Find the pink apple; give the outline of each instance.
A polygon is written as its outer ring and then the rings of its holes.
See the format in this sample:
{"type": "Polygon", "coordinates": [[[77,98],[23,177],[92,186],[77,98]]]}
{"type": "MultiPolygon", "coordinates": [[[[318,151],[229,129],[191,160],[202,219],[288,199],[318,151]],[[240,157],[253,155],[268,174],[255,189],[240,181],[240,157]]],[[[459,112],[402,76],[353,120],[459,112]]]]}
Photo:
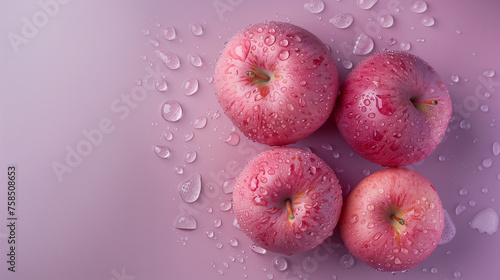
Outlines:
{"type": "Polygon", "coordinates": [[[330,117],[338,92],[338,74],[335,62],[326,45],[316,36],[300,27],[287,23],[271,21],[252,25],[235,35],[227,44],[216,64],[215,87],[217,97],[224,111],[231,121],[251,140],[270,145],[285,145],[301,140],[316,131],[330,117]]]}
{"type": "Polygon", "coordinates": [[[349,195],[345,201],[339,225],[342,237],[348,250],[359,259],[368,265],[380,271],[399,271],[406,270],[415,266],[429,256],[439,243],[444,228],[444,212],[439,196],[431,183],[423,176],[417,172],[403,168],[389,168],[372,174],[361,181],[358,185],[349,195]]]}
{"type": "Polygon", "coordinates": [[[321,159],[315,154],[298,148],[288,147],[281,147],[265,151],[253,158],[243,170],[236,181],[233,193],[233,209],[240,228],[258,245],[270,251],[289,255],[309,250],[321,244],[327,237],[331,235],[338,221],[342,206],[342,191],[334,171],[321,159]]]}
{"type": "Polygon", "coordinates": [[[382,51],[363,60],[347,77],[341,88],[341,92],[334,112],[337,125],[339,130],[352,149],[370,161],[386,166],[406,166],[417,162],[428,156],[437,146],[445,134],[452,112],[452,103],[446,86],[434,69],[417,56],[405,52],[389,51],[382,51]]]}

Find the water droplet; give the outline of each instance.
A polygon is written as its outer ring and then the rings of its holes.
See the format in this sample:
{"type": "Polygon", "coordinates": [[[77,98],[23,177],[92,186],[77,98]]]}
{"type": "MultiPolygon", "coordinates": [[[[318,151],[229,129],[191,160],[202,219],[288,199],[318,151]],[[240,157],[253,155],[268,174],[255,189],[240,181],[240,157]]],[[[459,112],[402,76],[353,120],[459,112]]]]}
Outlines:
{"type": "Polygon", "coordinates": [[[167,82],[166,81],[162,79],[163,80],[156,80],[155,83],[155,87],[157,91],[161,92],[165,92],[167,90],[168,86],[167,82]]]}
{"type": "Polygon", "coordinates": [[[455,213],[456,215],[460,215],[462,212],[466,210],[466,206],[462,204],[458,204],[456,208],[455,209],[455,213]]]}
{"type": "Polygon", "coordinates": [[[493,162],[492,163],[492,159],[488,158],[484,159],[482,163],[483,167],[487,168],[491,167],[493,162]]]}
{"type": "Polygon", "coordinates": [[[411,46],[411,43],[408,41],[402,41],[400,44],[400,48],[405,51],[406,51],[410,50],[411,46]]]}
{"type": "Polygon", "coordinates": [[[448,243],[455,237],[456,233],[456,227],[448,213],[444,208],[444,227],[442,235],[440,240],[438,244],[442,245],[448,243]]]}
{"type": "Polygon", "coordinates": [[[180,175],[183,174],[184,171],[182,167],[180,166],[176,166],[175,169],[176,174],[180,175]]]}
{"type": "Polygon", "coordinates": [[[196,36],[199,36],[203,34],[203,29],[201,25],[202,24],[195,23],[193,24],[191,24],[190,27],[192,34],[196,36]]]}
{"type": "Polygon", "coordinates": [[[438,158],[438,160],[442,162],[446,160],[446,157],[442,155],[441,154],[438,158]]]}
{"type": "Polygon", "coordinates": [[[196,151],[188,151],[187,153],[186,151],[185,158],[185,163],[189,164],[195,161],[197,157],[197,155],[196,151]]]}
{"type": "Polygon", "coordinates": [[[264,39],[264,43],[268,46],[272,46],[274,44],[276,39],[274,35],[270,35],[268,36],[264,39]]]}
{"type": "Polygon", "coordinates": [[[204,128],[207,124],[208,118],[204,116],[197,118],[193,121],[193,127],[196,129],[200,129],[204,128]]]}
{"type": "Polygon", "coordinates": [[[469,130],[471,126],[471,124],[469,120],[465,119],[461,121],[459,125],[461,129],[465,130],[469,130]]]}
{"type": "Polygon", "coordinates": [[[353,51],[354,54],[359,55],[365,55],[369,53],[373,50],[374,46],[374,42],[372,38],[369,36],[365,34],[361,34],[357,39],[353,51]]]}
{"type": "Polygon", "coordinates": [[[181,183],[178,187],[181,197],[184,201],[188,203],[192,203],[196,201],[199,197],[201,192],[201,176],[199,173],[195,173],[187,180],[181,183]]]}
{"type": "Polygon", "coordinates": [[[378,23],[384,28],[388,28],[392,27],[394,23],[394,19],[392,15],[390,14],[384,14],[378,18],[378,23]]]}
{"type": "Polygon", "coordinates": [[[200,56],[196,54],[189,54],[188,56],[188,60],[191,64],[192,65],[196,67],[201,67],[203,63],[202,64],[202,60],[200,56]]]}
{"type": "Polygon", "coordinates": [[[279,272],[286,270],[288,266],[288,263],[286,259],[282,257],[278,256],[279,257],[275,257],[272,262],[273,267],[278,271],[281,271],[279,272]]]}
{"type": "Polygon", "coordinates": [[[176,217],[174,221],[174,227],[178,229],[184,229],[193,230],[197,228],[197,223],[195,219],[195,218],[190,215],[185,214],[181,214],[176,217]]]}
{"type": "Polygon", "coordinates": [[[422,13],[426,11],[427,9],[427,3],[425,1],[419,0],[417,1],[415,1],[410,8],[411,11],[417,13],[422,13]]]}
{"type": "Polygon", "coordinates": [[[170,151],[166,146],[160,145],[156,145],[158,146],[154,146],[153,149],[156,155],[161,158],[164,159],[168,158],[170,155],[170,151]]]}
{"type": "Polygon", "coordinates": [[[162,63],[168,68],[172,70],[178,69],[180,66],[180,60],[178,56],[172,53],[168,52],[164,52],[157,50],[155,50],[156,55],[157,55],[162,63]]]}
{"type": "Polygon", "coordinates": [[[171,122],[175,122],[179,120],[182,116],[182,108],[178,102],[172,100],[166,102],[162,105],[161,112],[162,117],[167,121],[171,122]]]}
{"type": "Polygon", "coordinates": [[[349,13],[341,13],[339,14],[338,14],[329,20],[329,22],[339,29],[343,29],[348,27],[353,23],[354,19],[353,15],[349,13]]]}
{"type": "Polygon", "coordinates": [[[492,147],[492,151],[494,156],[499,156],[500,154],[500,143],[498,142],[494,142],[492,147]]]}
{"type": "Polygon", "coordinates": [[[163,138],[168,141],[171,141],[173,138],[173,133],[171,131],[167,130],[163,132],[163,138]]]}
{"type": "Polygon", "coordinates": [[[150,34],[150,30],[148,29],[144,29],[143,31],[142,29],[142,33],[145,37],[146,36],[150,34]]]}
{"type": "Polygon", "coordinates": [[[491,78],[494,76],[495,76],[495,71],[493,70],[485,70],[482,74],[484,77],[491,78]]]}
{"type": "Polygon", "coordinates": [[[235,237],[231,237],[229,240],[229,242],[230,246],[234,247],[238,246],[239,242],[238,241],[235,237]]]}
{"type": "Polygon", "coordinates": [[[213,226],[216,228],[219,228],[221,226],[222,222],[220,218],[215,218],[213,222],[213,226]]]}
{"type": "Polygon", "coordinates": [[[224,201],[220,203],[220,207],[219,208],[220,210],[225,212],[230,210],[232,208],[232,204],[231,201],[224,201]]]}
{"type": "Polygon", "coordinates": [[[272,274],[267,274],[267,279],[271,280],[274,279],[274,275],[272,274]]]}
{"type": "Polygon", "coordinates": [[[159,46],[159,42],[155,39],[151,39],[150,42],[152,46],[157,47],[159,46]]]}
{"type": "Polygon", "coordinates": [[[305,9],[311,13],[319,13],[323,11],[325,6],[323,1],[321,0],[309,0],[308,2],[304,4],[304,9],[305,9]]]}
{"type": "Polygon", "coordinates": [[[340,266],[344,269],[349,269],[353,267],[355,262],[355,261],[352,255],[350,254],[346,254],[342,256],[340,260],[340,266]]]}
{"type": "Polygon", "coordinates": [[[290,55],[289,51],[285,50],[284,50],[280,52],[278,58],[283,61],[287,60],[288,59],[290,55]]]}
{"type": "Polygon", "coordinates": [[[487,208],[474,216],[472,220],[469,224],[471,228],[476,229],[481,233],[485,233],[489,235],[491,235],[496,232],[498,231],[499,221],[499,217],[497,213],[494,209],[490,208],[487,208]]]}
{"type": "Polygon", "coordinates": [[[172,26],[168,26],[164,28],[162,32],[163,36],[166,40],[172,40],[176,38],[176,31],[174,27],[172,26]]]}
{"type": "Polygon", "coordinates": [[[194,137],[194,132],[191,131],[187,133],[184,136],[184,141],[187,142],[191,141],[194,137]]]}
{"type": "Polygon", "coordinates": [[[390,38],[387,42],[388,46],[392,46],[396,44],[397,42],[398,41],[394,38],[390,38]]]}
{"type": "Polygon", "coordinates": [[[489,109],[488,105],[481,105],[480,108],[481,111],[486,113],[487,111],[488,113],[489,109]]]}
{"type": "Polygon", "coordinates": [[[225,142],[229,145],[231,146],[235,146],[239,144],[240,140],[240,138],[239,134],[235,132],[231,132],[228,136],[224,141],[225,142]]]}
{"type": "Polygon", "coordinates": [[[371,9],[377,2],[379,0],[357,0],[356,3],[359,8],[367,10],[367,9],[371,9]]]}
{"type": "Polygon", "coordinates": [[[438,271],[438,269],[434,267],[433,268],[432,267],[430,271],[432,272],[430,273],[436,274],[438,271]]]}
{"type": "Polygon", "coordinates": [[[342,60],[342,65],[345,67],[343,68],[350,69],[354,66],[353,65],[352,61],[348,60],[344,60],[343,62],[342,60]]]}
{"type": "Polygon", "coordinates": [[[222,185],[222,189],[225,194],[229,194],[233,192],[234,187],[236,180],[235,178],[230,178],[226,180],[225,180],[222,185]]]}
{"type": "Polygon", "coordinates": [[[198,79],[194,78],[192,78],[185,81],[184,82],[182,88],[184,94],[188,96],[190,96],[197,92],[199,84],[199,83],[198,79]]]}
{"type": "Polygon", "coordinates": [[[285,47],[289,45],[289,41],[286,39],[284,39],[280,41],[279,45],[283,47],[285,47]]]}
{"type": "Polygon", "coordinates": [[[259,246],[255,244],[252,244],[251,246],[251,250],[254,252],[262,255],[267,253],[267,250],[266,249],[259,246]]]}
{"type": "Polygon", "coordinates": [[[450,78],[451,78],[451,80],[455,83],[459,82],[460,78],[457,74],[452,74],[450,78]]]}
{"type": "Polygon", "coordinates": [[[433,26],[435,23],[435,21],[433,17],[431,16],[424,16],[421,20],[421,22],[424,26],[429,27],[433,26]]]}
{"type": "Polygon", "coordinates": [[[459,271],[455,271],[453,274],[454,277],[456,278],[460,278],[462,275],[463,274],[459,271]]]}

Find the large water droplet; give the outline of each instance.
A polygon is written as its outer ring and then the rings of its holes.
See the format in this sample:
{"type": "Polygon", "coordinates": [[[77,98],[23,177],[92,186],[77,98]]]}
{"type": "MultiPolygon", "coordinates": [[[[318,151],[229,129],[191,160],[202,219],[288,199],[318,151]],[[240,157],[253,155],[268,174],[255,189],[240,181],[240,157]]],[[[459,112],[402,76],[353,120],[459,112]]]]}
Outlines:
{"type": "Polygon", "coordinates": [[[240,138],[239,134],[235,132],[231,132],[228,136],[224,141],[225,142],[229,145],[231,146],[235,146],[239,144],[240,140],[240,138]]]}
{"type": "Polygon", "coordinates": [[[176,31],[174,27],[172,26],[168,26],[164,28],[162,32],[165,39],[168,40],[172,40],[176,38],[176,31]]]}
{"type": "Polygon", "coordinates": [[[164,159],[168,158],[170,155],[170,151],[166,146],[160,145],[156,145],[158,146],[154,146],[153,149],[156,155],[161,158],[164,159]]]}
{"type": "Polygon", "coordinates": [[[187,153],[186,151],[185,158],[185,163],[188,163],[189,164],[195,161],[197,157],[197,155],[196,151],[188,151],[187,153]]]}
{"type": "Polygon", "coordinates": [[[199,84],[199,83],[198,79],[194,78],[192,78],[185,81],[184,82],[182,88],[184,94],[188,96],[190,96],[197,92],[199,84]]]}
{"type": "Polygon", "coordinates": [[[208,118],[205,116],[201,116],[203,117],[198,118],[193,121],[193,127],[196,129],[200,129],[204,128],[207,124],[208,118]]]}
{"type": "Polygon", "coordinates": [[[201,25],[202,24],[195,23],[193,24],[191,24],[190,27],[192,34],[196,36],[199,36],[203,34],[203,29],[201,25]]]}
{"type": "Polygon", "coordinates": [[[199,197],[201,192],[201,176],[199,173],[195,173],[187,180],[179,184],[178,188],[182,199],[187,203],[192,203],[196,201],[199,197]]]}
{"type": "Polygon", "coordinates": [[[270,35],[268,36],[264,39],[264,43],[269,46],[273,45],[274,44],[276,39],[274,35],[270,35]]]}
{"type": "Polygon", "coordinates": [[[458,204],[456,208],[455,209],[455,214],[458,215],[459,215],[466,210],[466,206],[462,204],[458,204]]]}
{"type": "Polygon", "coordinates": [[[233,192],[234,187],[236,180],[235,178],[230,178],[226,180],[225,180],[222,185],[222,189],[225,194],[229,194],[233,192]]]}
{"type": "Polygon", "coordinates": [[[329,22],[339,29],[343,29],[348,27],[353,23],[354,19],[353,15],[349,13],[341,13],[339,14],[338,14],[329,20],[329,22]]]}
{"type": "Polygon", "coordinates": [[[284,61],[288,59],[290,55],[289,51],[288,50],[284,50],[280,52],[278,56],[280,60],[284,61]]]}
{"type": "Polygon", "coordinates": [[[340,260],[340,266],[344,269],[348,269],[353,267],[355,262],[354,257],[350,254],[346,254],[342,256],[340,260]]]}
{"type": "Polygon", "coordinates": [[[484,77],[491,78],[495,76],[495,71],[493,70],[485,70],[482,74],[484,77]]]}
{"type": "Polygon", "coordinates": [[[267,253],[267,250],[266,249],[259,246],[255,244],[252,244],[251,246],[251,250],[254,251],[254,252],[262,255],[267,253]]]}
{"type": "Polygon", "coordinates": [[[319,13],[323,11],[325,6],[323,1],[321,0],[309,0],[308,2],[304,4],[304,9],[312,13],[319,13]]]}
{"type": "Polygon", "coordinates": [[[494,142],[492,147],[492,151],[494,156],[499,156],[500,154],[500,143],[498,142],[494,142]]]}
{"type": "Polygon", "coordinates": [[[411,43],[408,41],[402,41],[400,44],[400,48],[405,51],[409,51],[411,47],[411,43]]]}
{"type": "Polygon", "coordinates": [[[392,27],[394,23],[394,19],[392,15],[390,14],[384,14],[378,18],[378,21],[381,27],[387,28],[392,27]]]}
{"type": "Polygon", "coordinates": [[[352,61],[348,60],[344,60],[343,62],[342,60],[342,65],[345,67],[343,68],[350,69],[354,66],[353,65],[352,61]]]}
{"type": "Polygon", "coordinates": [[[229,244],[233,247],[234,247],[238,246],[239,242],[238,241],[235,237],[231,237],[229,240],[229,244]]]}
{"type": "Polygon", "coordinates": [[[219,208],[220,210],[225,212],[230,210],[232,208],[232,204],[231,201],[224,201],[220,203],[219,208]]]}
{"type": "Polygon", "coordinates": [[[365,55],[371,52],[372,51],[374,47],[374,43],[373,39],[369,36],[365,34],[361,34],[358,38],[355,44],[353,51],[354,54],[359,55],[365,55]]]}
{"type": "Polygon", "coordinates": [[[167,121],[171,122],[175,122],[179,120],[182,116],[182,108],[178,102],[172,100],[166,102],[162,105],[161,112],[162,117],[167,121]]]}
{"type": "Polygon", "coordinates": [[[192,65],[196,67],[201,67],[203,64],[202,60],[200,56],[196,54],[189,54],[188,56],[188,60],[191,64],[192,65]]]}
{"type": "Polygon", "coordinates": [[[442,245],[448,243],[455,237],[456,233],[456,227],[448,213],[444,208],[444,219],[445,217],[444,223],[444,227],[442,235],[440,240],[438,244],[442,245]]]}
{"type": "Polygon", "coordinates": [[[417,13],[422,13],[426,11],[427,9],[427,3],[425,1],[419,0],[417,1],[415,1],[410,8],[411,11],[417,13]]]}
{"type": "Polygon", "coordinates": [[[180,60],[178,56],[172,53],[168,52],[164,52],[157,50],[155,50],[156,55],[157,55],[162,63],[168,68],[172,70],[178,69],[180,66],[180,60]]]}
{"type": "Polygon", "coordinates": [[[280,256],[276,257],[275,257],[272,262],[273,267],[278,271],[283,271],[287,269],[288,265],[288,263],[286,259],[280,256]]]}
{"type": "Polygon", "coordinates": [[[280,41],[279,45],[283,47],[285,47],[289,45],[289,41],[286,39],[284,39],[280,41]]]}
{"type": "Polygon", "coordinates": [[[378,1],[379,0],[357,0],[356,3],[359,8],[364,9],[369,9],[373,7],[378,1]]]}
{"type": "Polygon", "coordinates": [[[155,82],[155,86],[156,90],[160,92],[164,92],[168,89],[168,85],[166,81],[162,79],[163,80],[156,80],[155,82]]]}
{"type": "Polygon", "coordinates": [[[422,24],[427,27],[430,27],[434,25],[435,23],[435,21],[433,17],[431,16],[424,16],[421,20],[422,24]]]}
{"type": "Polygon", "coordinates": [[[492,208],[487,208],[474,216],[472,220],[469,224],[471,228],[476,229],[481,233],[485,233],[491,235],[498,231],[499,223],[499,217],[496,211],[492,208]]]}
{"type": "Polygon", "coordinates": [[[197,222],[196,222],[195,218],[190,215],[185,214],[181,214],[176,217],[174,221],[174,227],[178,229],[194,230],[197,226],[197,222]]]}

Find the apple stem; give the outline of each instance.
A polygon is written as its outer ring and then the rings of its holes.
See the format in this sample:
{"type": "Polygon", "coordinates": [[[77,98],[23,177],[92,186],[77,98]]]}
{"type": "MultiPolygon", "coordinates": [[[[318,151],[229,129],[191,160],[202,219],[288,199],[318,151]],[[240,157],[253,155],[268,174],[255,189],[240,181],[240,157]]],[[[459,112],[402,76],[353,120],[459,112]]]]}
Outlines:
{"type": "Polygon", "coordinates": [[[254,72],[255,71],[248,71],[247,74],[249,77],[254,79],[259,80],[266,82],[270,80],[270,77],[268,75],[254,72]]]}
{"type": "Polygon", "coordinates": [[[286,204],[288,216],[290,219],[294,219],[293,209],[292,206],[290,198],[289,200],[288,198],[285,202],[286,204]]]}
{"type": "Polygon", "coordinates": [[[436,100],[427,100],[413,99],[412,102],[413,103],[421,104],[436,105],[438,104],[438,101],[436,100]]]}
{"type": "Polygon", "coordinates": [[[393,214],[392,219],[398,222],[399,224],[404,225],[405,223],[404,219],[398,217],[394,215],[393,214]]]}

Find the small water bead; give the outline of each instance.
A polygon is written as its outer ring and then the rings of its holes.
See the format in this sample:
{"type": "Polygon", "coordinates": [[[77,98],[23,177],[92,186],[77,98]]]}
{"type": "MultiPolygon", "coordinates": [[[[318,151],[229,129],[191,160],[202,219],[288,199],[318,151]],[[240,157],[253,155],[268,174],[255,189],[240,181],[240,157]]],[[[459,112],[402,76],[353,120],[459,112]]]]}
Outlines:
{"type": "Polygon", "coordinates": [[[432,272],[430,273],[436,274],[438,271],[438,269],[434,267],[433,268],[432,267],[430,271],[432,272]]]}
{"type": "Polygon", "coordinates": [[[230,246],[234,247],[238,246],[239,242],[238,241],[235,237],[231,237],[229,240],[229,242],[230,246]]]}
{"type": "Polygon", "coordinates": [[[157,50],[155,50],[155,54],[159,57],[160,61],[169,69],[174,70],[179,68],[181,63],[180,64],[180,60],[178,56],[172,53],[168,52],[164,52],[157,50]]]}
{"type": "Polygon", "coordinates": [[[185,81],[184,82],[182,88],[184,94],[188,96],[190,96],[197,92],[199,86],[199,82],[198,79],[194,78],[192,78],[185,81]]]}
{"type": "Polygon", "coordinates": [[[190,131],[191,132],[186,133],[184,137],[184,141],[187,142],[191,141],[194,137],[194,132],[190,131]]]}
{"type": "Polygon", "coordinates": [[[329,22],[339,29],[344,29],[349,27],[353,23],[354,19],[353,15],[349,13],[341,13],[339,14],[338,14],[329,20],[329,22]]]}
{"type": "Polygon", "coordinates": [[[176,31],[174,27],[172,26],[166,26],[162,31],[163,37],[167,40],[174,40],[176,37],[176,31]]]}
{"type": "Polygon", "coordinates": [[[166,141],[171,141],[173,138],[173,133],[169,130],[167,130],[163,132],[163,139],[168,140],[166,141]]]}
{"type": "Polygon", "coordinates": [[[495,76],[495,71],[493,70],[485,70],[482,74],[484,77],[491,78],[495,76]]]}
{"type": "Polygon", "coordinates": [[[201,176],[199,173],[195,173],[187,180],[179,184],[178,188],[182,199],[186,202],[188,203],[192,203],[196,201],[199,197],[201,192],[201,176]]]}
{"type": "Polygon", "coordinates": [[[388,46],[392,46],[396,44],[397,42],[398,41],[394,38],[390,38],[387,42],[388,46]]]}
{"type": "Polygon", "coordinates": [[[333,146],[331,144],[325,143],[324,145],[323,143],[321,147],[325,150],[327,151],[331,151],[333,150],[333,146]]]}
{"type": "Polygon", "coordinates": [[[195,67],[201,67],[203,64],[202,60],[200,56],[196,54],[189,54],[188,57],[188,61],[191,62],[189,63],[195,67]]]}
{"type": "Polygon", "coordinates": [[[221,226],[222,222],[223,221],[219,218],[215,218],[213,222],[213,226],[216,228],[219,228],[221,226]]]}
{"type": "Polygon", "coordinates": [[[346,60],[342,61],[342,65],[345,67],[343,68],[350,69],[353,67],[353,62],[349,60],[346,60]]]}
{"type": "Polygon", "coordinates": [[[152,46],[157,47],[159,46],[159,42],[155,39],[151,39],[150,42],[152,46]]]}
{"type": "Polygon", "coordinates": [[[342,256],[340,260],[340,266],[344,269],[349,269],[353,267],[355,262],[354,257],[350,254],[346,254],[342,256]]]}
{"type": "Polygon", "coordinates": [[[310,0],[304,4],[304,9],[305,9],[311,13],[319,13],[323,11],[325,6],[324,2],[321,0],[310,0]]]}
{"type": "Polygon", "coordinates": [[[433,26],[435,23],[435,21],[433,17],[431,16],[424,16],[421,20],[421,22],[424,26],[429,27],[433,26]]]}
{"type": "Polygon", "coordinates": [[[169,151],[168,147],[161,145],[156,145],[158,146],[154,146],[153,149],[156,155],[161,158],[164,159],[168,158],[170,155],[170,149],[169,151]]]}
{"type": "Polygon", "coordinates": [[[498,142],[494,142],[492,146],[492,152],[494,156],[499,156],[500,154],[500,143],[498,142]]]}
{"type": "Polygon", "coordinates": [[[400,44],[400,48],[405,51],[409,51],[411,47],[411,43],[408,41],[402,41],[400,44]]]}
{"type": "Polygon", "coordinates": [[[150,30],[148,29],[144,29],[143,31],[142,29],[142,33],[145,37],[146,36],[150,34],[150,30]]]}
{"type": "Polygon", "coordinates": [[[481,189],[482,193],[487,194],[489,192],[488,188],[482,188],[482,191],[481,189]]]}
{"type": "Polygon", "coordinates": [[[462,275],[463,274],[459,271],[455,271],[453,274],[454,278],[460,278],[462,275]]]}
{"type": "Polygon", "coordinates": [[[469,130],[471,126],[471,124],[469,120],[465,119],[461,121],[459,125],[461,129],[465,130],[469,130]]]}
{"type": "Polygon", "coordinates": [[[470,227],[477,230],[481,233],[485,233],[491,235],[498,231],[499,223],[499,216],[493,208],[487,208],[474,216],[471,222],[469,222],[470,227]]]}
{"type": "Polygon", "coordinates": [[[284,61],[288,59],[290,55],[289,51],[288,50],[284,50],[280,52],[278,56],[278,58],[282,61],[284,61]]]}
{"type": "Polygon", "coordinates": [[[460,188],[459,194],[463,196],[468,195],[468,190],[464,188],[462,188],[461,190],[460,188]]]}
{"type": "Polygon", "coordinates": [[[458,216],[459,215],[466,210],[466,206],[462,204],[458,204],[456,208],[455,209],[455,214],[458,216]]]}
{"type": "Polygon", "coordinates": [[[203,117],[196,118],[193,122],[193,127],[196,129],[201,129],[205,127],[207,125],[208,119],[206,116],[201,116],[203,117]]]}
{"type": "Polygon", "coordinates": [[[484,159],[482,162],[482,166],[486,168],[487,168],[491,167],[493,162],[492,159],[488,158],[484,159]]]}
{"type": "Polygon", "coordinates": [[[470,206],[473,207],[477,205],[477,202],[474,200],[470,200],[469,203],[470,206]]]}
{"type": "Polygon", "coordinates": [[[267,253],[267,250],[266,249],[259,246],[255,244],[252,244],[251,246],[251,250],[256,253],[259,254],[263,255],[267,253]]]}
{"type": "Polygon", "coordinates": [[[239,144],[240,140],[240,138],[239,134],[235,132],[231,132],[226,139],[222,140],[226,143],[231,146],[235,146],[239,144]]]}
{"type": "Polygon", "coordinates": [[[180,229],[193,230],[197,228],[197,223],[194,217],[190,215],[184,214],[180,214],[182,215],[177,216],[175,220],[174,221],[174,227],[178,229],[180,229]]]}
{"type": "Polygon", "coordinates": [[[388,28],[392,27],[394,23],[394,19],[392,15],[390,14],[386,14],[381,16],[378,18],[378,23],[384,28],[388,28]]]}
{"type": "Polygon", "coordinates": [[[210,84],[212,84],[214,81],[214,77],[215,76],[211,75],[206,77],[206,81],[210,84]]]}
{"type": "Polygon", "coordinates": [[[183,174],[184,170],[182,166],[176,166],[175,169],[176,174],[181,175],[183,174]]]}
{"type": "Polygon", "coordinates": [[[369,36],[365,34],[361,34],[357,39],[357,40],[353,49],[353,54],[360,55],[365,55],[369,53],[373,50],[374,46],[374,42],[372,38],[369,36]]]}
{"type": "Polygon", "coordinates": [[[415,13],[422,13],[426,11],[427,9],[427,3],[425,1],[419,0],[417,1],[415,1],[410,8],[411,11],[415,13]]]}
{"type": "Polygon", "coordinates": [[[486,105],[482,105],[481,107],[480,105],[480,109],[483,113],[484,111],[485,113],[489,111],[489,107],[486,105]]]}
{"type": "Polygon", "coordinates": [[[271,280],[274,279],[274,275],[272,274],[267,274],[267,279],[271,280]]]}
{"type": "Polygon", "coordinates": [[[425,42],[425,39],[423,38],[418,38],[417,37],[416,42],[423,43],[425,42]]]}
{"type": "Polygon", "coordinates": [[[220,203],[219,208],[220,210],[225,212],[230,210],[232,208],[232,204],[231,201],[224,201],[220,203]]]}
{"type": "Polygon", "coordinates": [[[457,74],[452,74],[450,77],[451,80],[455,83],[459,82],[460,78],[457,74]]]}
{"type": "Polygon", "coordinates": [[[438,160],[442,162],[446,160],[446,157],[442,155],[441,154],[438,158],[438,160]]]}
{"type": "Polygon", "coordinates": [[[371,171],[368,169],[363,169],[363,171],[362,171],[365,176],[367,176],[371,174],[371,171]]]}
{"type": "Polygon", "coordinates": [[[357,0],[356,3],[359,8],[367,10],[367,9],[371,9],[378,1],[379,0],[357,0]]]}
{"type": "Polygon", "coordinates": [[[197,36],[201,36],[203,33],[203,26],[202,28],[201,24],[197,23],[194,23],[190,25],[190,28],[193,35],[197,36]]]}
{"type": "Polygon", "coordinates": [[[273,267],[278,271],[281,271],[279,272],[286,270],[288,266],[288,263],[286,259],[282,257],[278,256],[279,257],[275,257],[272,262],[273,267]]]}
{"type": "Polygon", "coordinates": [[[167,101],[162,105],[161,112],[162,117],[167,121],[171,122],[175,122],[179,120],[182,116],[182,108],[180,104],[176,101],[170,100],[171,101],[167,101]]]}
{"type": "Polygon", "coordinates": [[[221,249],[223,246],[223,244],[219,242],[219,243],[216,244],[216,248],[219,249],[221,249]]]}
{"type": "Polygon", "coordinates": [[[225,180],[222,185],[222,189],[225,194],[229,194],[233,192],[235,183],[236,182],[236,178],[230,178],[226,180],[225,180]]]}
{"type": "Polygon", "coordinates": [[[187,153],[186,151],[185,158],[185,163],[189,164],[195,161],[197,157],[197,155],[196,151],[188,151],[187,153]]]}
{"type": "Polygon", "coordinates": [[[162,79],[163,80],[156,80],[155,83],[155,89],[160,92],[164,92],[168,89],[168,85],[166,81],[162,79]]]}

